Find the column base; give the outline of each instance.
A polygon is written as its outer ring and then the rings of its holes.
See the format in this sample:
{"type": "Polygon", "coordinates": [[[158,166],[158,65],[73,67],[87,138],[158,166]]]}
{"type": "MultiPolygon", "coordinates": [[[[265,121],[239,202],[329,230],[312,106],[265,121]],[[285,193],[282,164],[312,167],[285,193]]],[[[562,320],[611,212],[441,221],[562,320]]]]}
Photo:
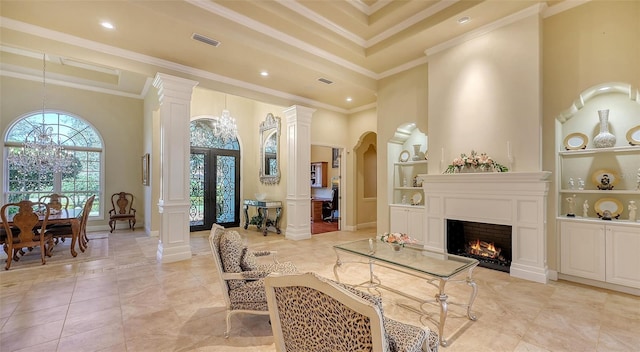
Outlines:
{"type": "Polygon", "coordinates": [[[157,258],[158,262],[165,263],[170,263],[190,259],[192,258],[191,248],[189,244],[186,245],[182,244],[175,246],[163,246],[163,242],[159,242],[158,247],[157,254],[157,258]]]}

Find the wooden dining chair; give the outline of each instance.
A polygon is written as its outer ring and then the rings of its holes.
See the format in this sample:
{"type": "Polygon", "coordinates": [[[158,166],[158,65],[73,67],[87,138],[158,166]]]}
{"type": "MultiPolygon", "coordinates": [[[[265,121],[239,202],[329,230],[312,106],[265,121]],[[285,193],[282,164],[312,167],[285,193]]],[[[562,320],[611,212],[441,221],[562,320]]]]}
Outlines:
{"type": "Polygon", "coordinates": [[[52,236],[45,233],[47,223],[50,213],[50,208],[46,203],[24,200],[19,202],[5,204],[0,210],[0,215],[5,230],[6,236],[4,247],[7,257],[5,270],[9,270],[12,260],[22,248],[40,247],[42,264],[46,264],[45,255],[50,257],[53,244],[52,236]],[[43,212],[41,220],[38,214],[34,211],[34,207],[43,212]],[[11,218],[8,213],[15,211],[17,207],[17,213],[11,218]]]}
{"type": "Polygon", "coordinates": [[[44,203],[48,204],[51,209],[57,211],[64,210],[68,209],[68,206],[70,202],[69,198],[67,196],[55,193],[47,195],[41,196],[38,201],[44,203]]]}
{"type": "MultiPolygon", "coordinates": [[[[48,204],[51,210],[51,213],[54,214],[59,212],[63,209],[67,211],[70,201],[68,197],[61,194],[53,193],[47,195],[41,196],[37,201],[48,204]]],[[[48,226],[49,228],[61,226],[65,226],[60,224],[49,224],[48,226]]],[[[58,238],[55,239],[55,244],[59,243],[58,242],[58,238]]],[[[61,238],[62,242],[64,242],[65,238],[61,238]]]]}
{"type": "MultiPolygon", "coordinates": [[[[88,219],[89,214],[91,210],[95,197],[95,195],[88,198],[83,207],[82,211],[78,217],[80,225],[78,233],[78,246],[83,253],[87,247],[88,239],[86,233],[86,226],[88,219]]],[[[46,231],[47,234],[52,235],[54,239],[58,239],[73,238],[73,230],[71,224],[62,224],[55,227],[49,227],[46,231]]]]}
{"type": "Polygon", "coordinates": [[[111,229],[110,232],[113,232],[115,229],[117,221],[128,221],[129,227],[133,231],[135,226],[136,220],[136,210],[133,206],[134,196],[130,193],[124,192],[114,193],[111,197],[112,208],[109,212],[109,225],[111,229]]]}

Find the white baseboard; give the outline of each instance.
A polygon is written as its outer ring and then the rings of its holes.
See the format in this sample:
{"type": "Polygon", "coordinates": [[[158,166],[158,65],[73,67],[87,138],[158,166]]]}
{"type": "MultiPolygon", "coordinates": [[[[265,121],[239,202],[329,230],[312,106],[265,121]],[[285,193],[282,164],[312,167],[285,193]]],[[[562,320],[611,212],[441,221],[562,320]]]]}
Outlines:
{"type": "Polygon", "coordinates": [[[363,229],[376,228],[377,226],[377,222],[373,221],[375,222],[363,223],[357,225],[357,229],[363,229]]]}

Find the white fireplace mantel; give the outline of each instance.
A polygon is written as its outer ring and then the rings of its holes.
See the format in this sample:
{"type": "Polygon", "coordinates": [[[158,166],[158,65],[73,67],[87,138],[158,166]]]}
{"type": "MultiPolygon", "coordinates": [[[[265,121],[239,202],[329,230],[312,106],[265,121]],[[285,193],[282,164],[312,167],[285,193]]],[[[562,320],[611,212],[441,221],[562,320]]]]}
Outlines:
{"type": "Polygon", "coordinates": [[[423,240],[426,248],[444,253],[447,247],[446,240],[446,223],[447,219],[506,225],[512,226],[512,261],[510,271],[511,276],[543,283],[548,283],[548,270],[546,256],[547,251],[546,240],[546,208],[550,171],[536,172],[476,173],[463,174],[419,175],[422,179],[425,196],[426,229],[423,240]]]}

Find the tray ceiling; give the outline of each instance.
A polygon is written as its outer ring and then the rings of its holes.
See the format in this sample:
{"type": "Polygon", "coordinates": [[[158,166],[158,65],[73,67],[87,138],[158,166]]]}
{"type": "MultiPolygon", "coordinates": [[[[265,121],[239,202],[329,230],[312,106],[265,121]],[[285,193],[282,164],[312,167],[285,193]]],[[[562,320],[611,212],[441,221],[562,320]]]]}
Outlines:
{"type": "Polygon", "coordinates": [[[322,1],[315,0],[213,1],[209,0],[159,1],[140,0],[121,1],[2,1],[0,8],[1,62],[3,75],[41,80],[42,53],[47,53],[47,70],[55,84],[65,84],[141,98],[157,71],[198,80],[201,86],[251,98],[286,104],[312,105],[346,112],[376,103],[377,80],[427,61],[425,50],[536,6],[545,11],[569,7],[566,1],[534,1],[412,0],[400,1],[378,0],[344,0],[322,1]],[[217,47],[192,39],[194,33],[221,42],[217,47]],[[116,29],[108,30],[100,26],[100,21],[111,21],[116,29]],[[463,25],[457,21],[467,15],[471,20],[463,25]],[[262,69],[270,72],[268,77],[260,76],[262,69]],[[319,82],[320,77],[334,83],[330,84],[319,82]]]}

